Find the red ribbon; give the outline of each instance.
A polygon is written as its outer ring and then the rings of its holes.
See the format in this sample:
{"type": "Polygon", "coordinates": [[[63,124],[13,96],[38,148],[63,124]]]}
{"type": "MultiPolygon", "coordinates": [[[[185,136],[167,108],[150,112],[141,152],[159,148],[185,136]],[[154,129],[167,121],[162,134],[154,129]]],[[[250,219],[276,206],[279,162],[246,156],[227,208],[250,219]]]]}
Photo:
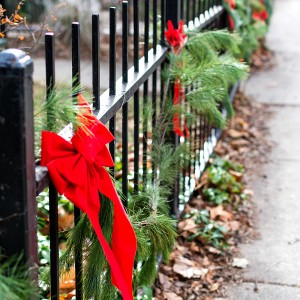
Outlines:
{"type": "MultiPolygon", "coordinates": [[[[175,54],[179,54],[187,40],[187,36],[183,32],[183,28],[184,24],[183,21],[179,21],[178,29],[175,29],[171,21],[168,19],[168,29],[165,33],[166,40],[173,49],[175,54]]],[[[184,128],[182,131],[181,127],[180,116],[180,112],[176,111],[173,116],[173,130],[177,135],[182,136],[189,137],[189,132],[186,120],[184,120],[184,128]]],[[[179,107],[182,99],[183,103],[185,100],[185,95],[181,84],[179,79],[176,79],[174,85],[173,105],[179,107]]]]}
{"type": "MultiPolygon", "coordinates": [[[[173,130],[176,134],[180,136],[184,136],[188,139],[190,135],[186,120],[185,118],[184,121],[184,127],[182,131],[182,129],[180,117],[180,113],[181,112],[177,111],[173,114],[173,130]]],[[[183,90],[182,86],[179,80],[180,79],[176,79],[174,84],[174,88],[173,105],[179,107],[181,103],[181,101],[185,102],[185,94],[183,90]]]]}
{"type": "Polygon", "coordinates": [[[85,106],[84,117],[89,121],[87,126],[88,130],[80,128],[76,131],[70,142],[64,139],[55,133],[44,131],[42,134],[42,149],[41,166],[47,166],[51,178],[56,188],[61,195],[63,194],[88,216],[99,240],[111,268],[113,284],[119,289],[124,299],[129,300],[133,300],[132,285],[132,276],[134,260],[137,245],[134,231],[128,218],[108,172],[105,167],[112,167],[114,164],[106,144],[112,141],[114,138],[107,128],[98,120],[93,116],[87,102],[79,95],[79,105],[85,106]],[[99,221],[100,205],[99,192],[111,200],[114,208],[113,219],[112,237],[111,248],[105,239],[99,221]]]}
{"type": "MultiPolygon", "coordinates": [[[[229,26],[230,30],[234,30],[235,26],[234,20],[232,16],[230,14],[229,16],[229,26]]],[[[227,0],[226,3],[227,1],[230,6],[231,10],[233,10],[237,7],[236,6],[235,0],[227,0]]]]}

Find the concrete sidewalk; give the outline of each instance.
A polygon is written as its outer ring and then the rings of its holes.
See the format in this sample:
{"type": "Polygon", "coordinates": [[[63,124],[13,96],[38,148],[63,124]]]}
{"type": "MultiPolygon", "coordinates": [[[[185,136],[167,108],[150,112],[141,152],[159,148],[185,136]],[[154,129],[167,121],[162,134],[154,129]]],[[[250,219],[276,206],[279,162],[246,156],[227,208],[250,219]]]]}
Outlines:
{"type": "Polygon", "coordinates": [[[276,66],[271,69],[254,74],[246,83],[246,94],[253,96],[257,101],[270,105],[273,115],[267,122],[270,132],[269,138],[275,145],[270,154],[270,162],[261,169],[253,183],[255,194],[256,216],[256,225],[261,237],[250,244],[241,245],[241,255],[249,260],[250,265],[243,275],[244,283],[229,288],[229,300],[284,300],[295,300],[300,299],[300,88],[300,0],[276,0],[275,8],[271,26],[267,39],[267,45],[276,53],[276,66]]]}

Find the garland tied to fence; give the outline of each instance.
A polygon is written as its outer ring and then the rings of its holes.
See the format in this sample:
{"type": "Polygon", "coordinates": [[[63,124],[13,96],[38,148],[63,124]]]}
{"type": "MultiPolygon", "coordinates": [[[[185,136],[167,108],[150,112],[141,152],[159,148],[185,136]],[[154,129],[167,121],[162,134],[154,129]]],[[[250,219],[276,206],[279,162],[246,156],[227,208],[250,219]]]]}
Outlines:
{"type": "MultiPolygon", "coordinates": [[[[186,120],[184,117],[184,125],[183,131],[181,127],[180,112],[180,106],[181,102],[185,103],[185,94],[182,85],[180,81],[180,76],[175,79],[174,85],[173,100],[173,104],[176,110],[173,116],[173,130],[177,135],[182,136],[189,138],[190,135],[186,120]]],[[[177,56],[181,51],[187,41],[187,35],[183,33],[183,28],[184,24],[183,21],[179,21],[178,29],[175,29],[172,22],[168,19],[168,29],[165,33],[166,40],[172,48],[174,52],[177,56]]]]}
{"type": "Polygon", "coordinates": [[[272,12],[272,0],[224,0],[224,6],[228,13],[229,17],[229,27],[231,31],[234,31],[239,33],[243,41],[240,43],[241,55],[245,61],[249,62],[251,54],[257,49],[259,45],[259,41],[263,39],[267,32],[270,19],[272,12]]]}
{"type": "Polygon", "coordinates": [[[94,229],[111,268],[113,284],[120,290],[124,299],[129,300],[133,299],[132,286],[132,276],[134,260],[137,245],[135,234],[108,172],[104,167],[112,167],[114,164],[106,144],[112,141],[114,138],[106,127],[98,120],[93,116],[88,104],[80,94],[79,97],[79,105],[85,109],[84,117],[89,121],[88,130],[80,128],[76,130],[70,142],[64,139],[55,133],[46,131],[42,132],[42,145],[41,166],[47,166],[51,178],[56,188],[61,195],[64,195],[88,216],[94,229]],[[100,202],[99,197],[99,192],[112,201],[114,211],[111,248],[105,238],[99,223],[100,202]]]}

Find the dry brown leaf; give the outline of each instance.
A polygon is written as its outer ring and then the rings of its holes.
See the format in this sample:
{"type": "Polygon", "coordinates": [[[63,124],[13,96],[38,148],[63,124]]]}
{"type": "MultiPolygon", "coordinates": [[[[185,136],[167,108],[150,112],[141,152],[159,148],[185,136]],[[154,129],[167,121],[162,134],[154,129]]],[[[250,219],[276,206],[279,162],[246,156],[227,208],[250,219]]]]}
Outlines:
{"type": "Polygon", "coordinates": [[[228,129],[230,130],[226,130],[228,131],[226,132],[229,137],[230,135],[230,137],[235,139],[243,137],[247,137],[246,138],[248,137],[248,133],[244,131],[240,131],[233,129],[228,129]]]}
{"type": "Polygon", "coordinates": [[[232,148],[237,149],[241,147],[244,147],[249,145],[249,141],[245,139],[236,139],[238,140],[234,140],[230,141],[230,144],[232,148]]]}
{"type": "Polygon", "coordinates": [[[254,191],[250,189],[246,189],[242,192],[245,194],[250,196],[254,196],[254,191]]]}
{"type": "Polygon", "coordinates": [[[218,217],[221,221],[225,222],[229,221],[233,219],[233,214],[225,210],[224,209],[222,205],[218,205],[220,206],[215,207],[210,210],[210,217],[212,220],[216,220],[218,217]]]}
{"type": "Polygon", "coordinates": [[[193,241],[190,245],[190,250],[193,252],[197,252],[198,254],[201,250],[199,246],[193,241]]]}
{"type": "Polygon", "coordinates": [[[205,256],[202,262],[202,265],[205,266],[209,266],[211,263],[208,257],[206,256],[205,256]]]}
{"type": "Polygon", "coordinates": [[[167,300],[183,300],[183,298],[172,292],[164,292],[163,295],[164,295],[164,299],[167,300]]]}
{"type": "Polygon", "coordinates": [[[196,233],[197,229],[198,226],[195,224],[194,220],[190,218],[191,219],[186,219],[181,221],[181,222],[178,223],[178,226],[179,230],[186,231],[188,231],[192,233],[196,233]]]}
{"type": "Polygon", "coordinates": [[[66,230],[73,227],[74,223],[74,215],[72,214],[68,214],[63,207],[59,207],[58,210],[58,225],[59,229],[64,230],[66,230]]]}
{"type": "Polygon", "coordinates": [[[239,230],[240,228],[240,222],[238,221],[235,220],[231,221],[223,225],[229,230],[229,231],[234,232],[239,230]]]}
{"type": "Polygon", "coordinates": [[[221,284],[217,282],[213,284],[212,284],[210,288],[210,291],[213,292],[219,289],[220,285],[221,284]]]}
{"type": "Polygon", "coordinates": [[[249,263],[249,261],[245,258],[233,258],[232,266],[237,268],[241,268],[243,269],[247,267],[249,263]]]}
{"type": "Polygon", "coordinates": [[[243,173],[232,170],[229,170],[229,173],[236,178],[237,181],[240,181],[242,179],[243,175],[243,173]]]}

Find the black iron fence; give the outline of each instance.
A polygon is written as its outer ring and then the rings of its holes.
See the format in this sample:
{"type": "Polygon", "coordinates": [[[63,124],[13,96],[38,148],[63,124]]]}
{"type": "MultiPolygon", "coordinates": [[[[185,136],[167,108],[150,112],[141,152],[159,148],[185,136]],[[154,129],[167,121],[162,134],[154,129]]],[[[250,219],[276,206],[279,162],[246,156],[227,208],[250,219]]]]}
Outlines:
{"type": "MultiPolygon", "coordinates": [[[[109,130],[116,136],[116,131],[121,132],[120,141],[122,145],[122,193],[128,197],[128,164],[129,156],[128,143],[132,140],[134,156],[133,189],[138,194],[140,184],[146,184],[148,168],[148,141],[151,136],[151,130],[155,128],[165,89],[165,85],[161,75],[167,63],[166,59],[168,50],[164,37],[165,20],[172,20],[176,28],[180,19],[184,19],[187,29],[201,30],[209,28],[224,28],[227,24],[227,18],[221,1],[217,0],[181,0],[145,0],[144,5],[143,53],[140,58],[140,30],[139,9],[140,1],[135,0],[128,2],[124,1],[119,9],[122,9],[122,78],[116,79],[116,7],[110,8],[109,59],[109,89],[100,96],[99,14],[92,15],[92,35],[93,99],[94,113],[104,124],[109,123],[109,130]],[[134,46],[133,67],[128,69],[129,25],[132,21],[134,30],[133,41],[134,46]],[[141,122],[143,111],[139,107],[151,104],[153,113],[151,122],[145,124],[141,122]],[[133,118],[129,117],[129,103],[133,101],[133,118]],[[131,4],[133,9],[133,20],[129,19],[128,8],[131,4]],[[121,115],[121,122],[116,121],[121,115]]],[[[58,241],[58,199],[56,190],[50,180],[46,169],[35,165],[34,150],[32,74],[33,64],[29,56],[18,50],[5,50],[0,55],[0,134],[2,138],[0,156],[0,244],[8,256],[25,249],[26,258],[37,264],[36,219],[36,197],[49,185],[51,268],[51,291],[52,299],[58,299],[59,292],[58,241]]],[[[171,200],[171,213],[176,215],[193,189],[195,178],[199,177],[215,145],[219,132],[209,124],[205,116],[201,116],[189,127],[191,135],[190,140],[180,140],[178,136],[174,137],[174,144],[187,143],[191,150],[192,156],[189,166],[183,171],[174,187],[174,194],[171,200]]],[[[47,92],[47,98],[55,86],[55,37],[53,33],[47,33],[45,37],[45,64],[47,92]]],[[[72,72],[74,88],[80,83],[80,24],[75,22],[72,25],[72,72]]],[[[76,258],[76,300],[82,299],[80,273],[81,267],[81,256],[76,258]]],[[[116,141],[108,145],[113,158],[115,160],[116,141]]],[[[81,213],[75,208],[75,221],[76,223],[81,213]]]]}

